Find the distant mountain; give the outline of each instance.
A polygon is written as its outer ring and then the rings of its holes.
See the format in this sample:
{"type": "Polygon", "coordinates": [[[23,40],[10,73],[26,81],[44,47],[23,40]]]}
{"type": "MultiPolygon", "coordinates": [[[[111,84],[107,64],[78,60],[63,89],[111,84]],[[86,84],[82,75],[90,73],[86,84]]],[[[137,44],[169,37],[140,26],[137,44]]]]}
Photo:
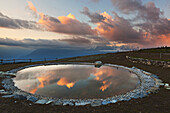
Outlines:
{"type": "Polygon", "coordinates": [[[107,52],[96,50],[88,49],[90,50],[86,49],[81,50],[77,50],[73,49],[75,50],[69,49],[54,49],[40,48],[42,49],[38,49],[23,57],[26,58],[38,59],[47,58],[66,58],[78,56],[90,55],[95,54],[107,53],[107,52]]]}
{"type": "Polygon", "coordinates": [[[15,47],[0,47],[0,59],[9,59],[13,58],[11,59],[15,58],[19,58],[20,56],[24,56],[32,52],[31,50],[27,49],[20,48],[18,47],[19,48],[15,47]]]}

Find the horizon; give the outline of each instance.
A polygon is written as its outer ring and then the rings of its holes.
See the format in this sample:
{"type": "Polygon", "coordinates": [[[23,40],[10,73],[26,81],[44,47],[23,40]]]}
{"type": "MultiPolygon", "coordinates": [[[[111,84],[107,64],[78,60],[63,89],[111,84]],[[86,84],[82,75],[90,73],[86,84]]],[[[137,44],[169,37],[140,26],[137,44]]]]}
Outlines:
{"type": "MultiPolygon", "coordinates": [[[[67,49],[71,51],[83,51],[87,50],[91,51],[95,50],[96,52],[101,51],[126,50],[130,50],[142,48],[152,48],[164,46],[170,46],[170,12],[170,1],[166,0],[163,1],[151,0],[89,0],[85,1],[81,0],[55,0],[51,1],[45,0],[14,0],[16,1],[7,0],[5,1],[0,1],[0,8],[1,6],[0,15],[0,59],[3,55],[15,57],[19,54],[22,56],[27,55],[32,52],[38,50],[42,48],[50,49],[54,49],[58,50],[67,49]]],[[[80,52],[79,55],[83,55],[80,52]]]]}

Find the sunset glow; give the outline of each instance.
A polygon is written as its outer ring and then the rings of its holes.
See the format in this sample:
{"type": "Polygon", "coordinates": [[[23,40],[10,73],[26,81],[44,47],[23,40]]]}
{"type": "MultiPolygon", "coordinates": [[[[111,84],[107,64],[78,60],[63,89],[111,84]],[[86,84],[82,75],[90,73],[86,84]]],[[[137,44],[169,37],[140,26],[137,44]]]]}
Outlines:
{"type": "Polygon", "coordinates": [[[110,0],[106,1],[98,0],[96,1],[92,0],[88,0],[83,2],[78,0],[67,1],[67,5],[65,1],[56,1],[56,0],[52,2],[47,0],[39,1],[35,1],[31,0],[27,1],[17,2],[6,0],[0,2],[1,11],[0,14],[0,47],[8,47],[17,50],[18,47],[24,49],[28,53],[29,53],[28,49],[33,51],[41,48],[50,49],[54,49],[81,50],[105,51],[118,50],[132,50],[142,48],[150,48],[164,46],[170,46],[170,15],[168,9],[170,4],[169,0],[160,1],[146,0],[110,0]],[[8,4],[9,2],[14,5],[8,4]],[[51,45],[51,39],[53,43],[51,45]]]}
{"type": "Polygon", "coordinates": [[[43,88],[45,85],[48,85],[50,80],[51,80],[50,77],[51,76],[39,76],[41,77],[37,77],[37,79],[39,82],[39,84],[37,88],[36,86],[36,88],[31,90],[30,93],[35,94],[38,88],[43,88]]]}
{"type": "Polygon", "coordinates": [[[70,83],[66,80],[68,79],[64,77],[60,79],[57,83],[57,85],[64,86],[64,85],[68,87],[69,88],[73,87],[74,85],[74,83],[72,82],[70,83]]]}

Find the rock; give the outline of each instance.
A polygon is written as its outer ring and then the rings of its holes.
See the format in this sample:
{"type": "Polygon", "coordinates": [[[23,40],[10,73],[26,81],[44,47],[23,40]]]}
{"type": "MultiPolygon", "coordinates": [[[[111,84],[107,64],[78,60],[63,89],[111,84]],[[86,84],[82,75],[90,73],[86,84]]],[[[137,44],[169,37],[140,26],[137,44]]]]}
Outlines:
{"type": "Polygon", "coordinates": [[[27,99],[26,96],[20,95],[14,95],[14,98],[18,99],[23,100],[27,99]]]}
{"type": "Polygon", "coordinates": [[[164,88],[167,88],[165,89],[170,90],[170,87],[168,83],[165,83],[164,88]]]}
{"type": "Polygon", "coordinates": [[[151,62],[149,61],[148,60],[147,65],[151,65],[151,62]]]}
{"type": "Polygon", "coordinates": [[[116,101],[118,100],[112,100],[109,102],[114,103],[118,102],[116,101]]]}
{"type": "Polygon", "coordinates": [[[42,99],[37,101],[34,103],[39,104],[46,104],[48,100],[47,100],[42,99]]]}
{"type": "Polygon", "coordinates": [[[170,86],[169,86],[165,88],[168,90],[170,90],[170,86]]]}
{"type": "Polygon", "coordinates": [[[75,106],[82,106],[90,104],[90,102],[77,102],[76,101],[75,106]]]}
{"type": "Polygon", "coordinates": [[[49,100],[49,101],[45,103],[48,104],[49,104],[53,102],[53,100],[49,100]]]}
{"type": "Polygon", "coordinates": [[[27,99],[28,100],[32,102],[35,102],[39,99],[37,98],[32,96],[28,96],[27,99]]]}
{"type": "Polygon", "coordinates": [[[109,101],[104,100],[102,103],[102,105],[106,105],[112,103],[109,101]]]}
{"type": "Polygon", "coordinates": [[[99,67],[98,68],[102,66],[102,62],[101,61],[97,61],[94,63],[95,67],[99,67]]]}
{"type": "Polygon", "coordinates": [[[170,85],[167,83],[165,83],[164,87],[168,87],[170,85]]]}
{"type": "Polygon", "coordinates": [[[15,96],[13,95],[5,95],[1,97],[5,98],[10,98],[15,96]]]}
{"type": "Polygon", "coordinates": [[[0,92],[0,94],[4,95],[8,95],[12,93],[8,92],[0,92]]]}
{"type": "Polygon", "coordinates": [[[63,102],[59,101],[55,101],[54,103],[53,101],[54,105],[63,105],[63,102]]]}
{"type": "Polygon", "coordinates": [[[156,85],[164,86],[164,83],[156,83],[156,85]]]}
{"type": "Polygon", "coordinates": [[[95,101],[91,103],[92,108],[93,107],[96,107],[102,105],[102,102],[100,101],[95,101]]]}
{"type": "Polygon", "coordinates": [[[3,89],[1,89],[0,92],[5,92],[5,90],[3,89]]]}
{"type": "Polygon", "coordinates": [[[3,89],[1,89],[0,92],[0,94],[2,94],[5,95],[3,94],[8,95],[12,93],[7,92],[3,89]]]}
{"type": "Polygon", "coordinates": [[[64,107],[66,105],[73,106],[75,105],[71,102],[65,102],[63,103],[64,107]]]}

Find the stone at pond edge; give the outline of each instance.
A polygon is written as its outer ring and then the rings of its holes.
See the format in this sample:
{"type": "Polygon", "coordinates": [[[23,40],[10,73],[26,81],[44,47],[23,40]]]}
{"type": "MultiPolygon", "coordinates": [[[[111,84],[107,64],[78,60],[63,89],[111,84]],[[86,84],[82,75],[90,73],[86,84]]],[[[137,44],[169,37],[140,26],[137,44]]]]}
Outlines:
{"type": "Polygon", "coordinates": [[[112,103],[110,101],[106,101],[106,100],[102,102],[102,105],[106,105],[112,103]]]}
{"type": "Polygon", "coordinates": [[[45,103],[48,104],[49,104],[53,102],[54,101],[50,100],[45,103]]]}
{"type": "Polygon", "coordinates": [[[65,102],[63,103],[64,107],[66,105],[73,106],[75,105],[71,102],[65,102]]]}
{"type": "Polygon", "coordinates": [[[102,62],[101,61],[97,61],[94,63],[95,67],[100,68],[102,66],[102,62]]]}
{"type": "Polygon", "coordinates": [[[22,100],[26,100],[27,99],[26,96],[20,95],[14,95],[14,98],[22,100]]]}
{"type": "Polygon", "coordinates": [[[1,89],[0,92],[5,92],[5,90],[3,89],[1,89]]]}
{"type": "Polygon", "coordinates": [[[10,98],[15,96],[13,95],[5,95],[1,97],[5,98],[10,98]]]}
{"type": "Polygon", "coordinates": [[[41,99],[43,100],[39,100],[34,103],[38,104],[46,104],[47,102],[47,100],[41,99]]]}
{"type": "Polygon", "coordinates": [[[57,102],[53,102],[55,106],[56,105],[63,105],[63,102],[59,101],[55,101],[57,102]]]}
{"type": "Polygon", "coordinates": [[[91,106],[94,107],[102,105],[102,102],[100,101],[95,101],[91,103],[91,106]]]}
{"type": "Polygon", "coordinates": [[[26,98],[28,99],[26,100],[32,101],[30,102],[35,102],[39,99],[38,98],[31,96],[26,98]]]}
{"type": "Polygon", "coordinates": [[[3,89],[1,89],[0,92],[0,94],[7,95],[12,94],[8,92],[7,92],[3,89]]]}
{"type": "Polygon", "coordinates": [[[75,106],[82,106],[90,104],[90,102],[77,102],[76,101],[75,106]]]}
{"type": "Polygon", "coordinates": [[[118,100],[112,100],[109,102],[114,103],[118,102],[116,101],[118,100]]]}

